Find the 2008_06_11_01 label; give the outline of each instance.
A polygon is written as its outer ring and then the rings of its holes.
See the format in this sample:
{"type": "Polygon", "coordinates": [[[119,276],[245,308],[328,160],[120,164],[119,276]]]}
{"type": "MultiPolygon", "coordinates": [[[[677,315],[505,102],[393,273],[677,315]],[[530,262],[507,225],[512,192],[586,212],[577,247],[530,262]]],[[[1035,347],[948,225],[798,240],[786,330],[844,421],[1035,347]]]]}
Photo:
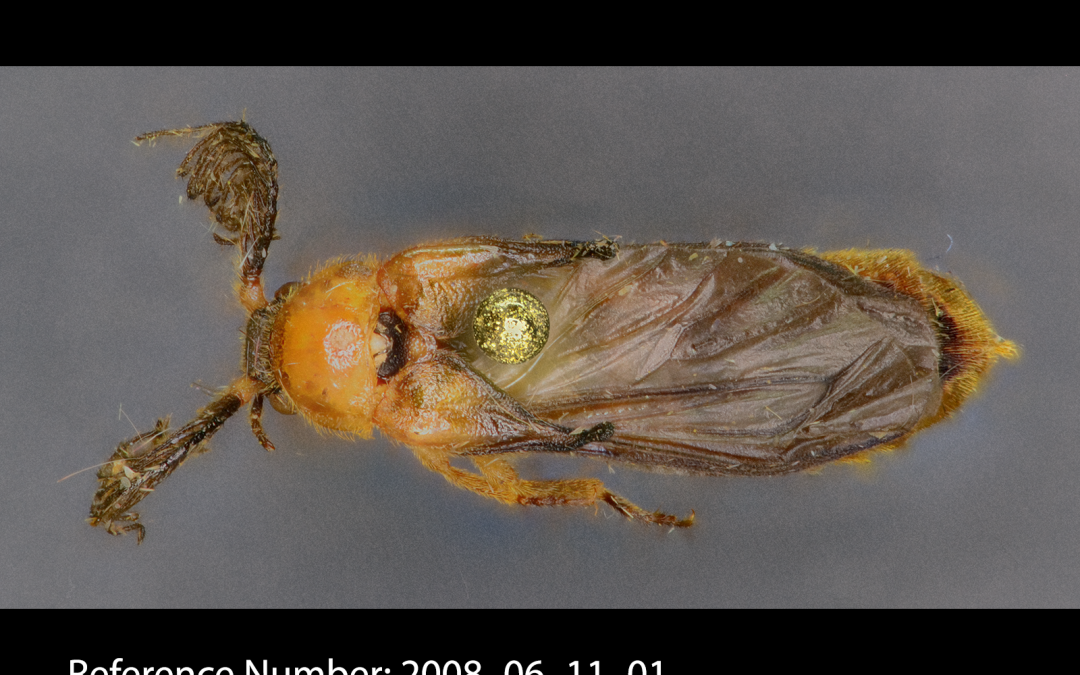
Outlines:
{"type": "MultiPolygon", "coordinates": [[[[236,675],[231,666],[217,666],[133,665],[122,658],[115,658],[109,667],[92,665],[81,659],[70,659],[69,675],[236,675]]],[[[246,659],[242,673],[246,675],[391,675],[392,669],[388,666],[356,666],[345,661],[329,658],[325,669],[320,665],[279,665],[268,660],[246,659]]],[[[601,661],[590,661],[587,668],[576,660],[568,663],[565,669],[555,668],[550,662],[545,666],[543,660],[527,661],[509,660],[487,665],[502,666],[502,675],[544,675],[544,668],[549,674],[557,672],[569,675],[601,675],[601,661]]],[[[482,666],[480,660],[469,660],[462,663],[455,660],[440,661],[428,660],[421,663],[414,660],[405,660],[392,672],[410,675],[481,675],[482,666]]],[[[610,662],[614,667],[610,672],[622,673],[624,666],[626,675],[662,675],[661,661],[657,660],[648,665],[642,659],[626,662],[610,662]]]]}
{"type": "Polygon", "coordinates": [[[88,522],[113,534],[146,533],[133,508],[207,441],[228,419],[246,407],[251,430],[264,449],[275,448],[260,422],[265,402],[282,414],[298,414],[319,429],[351,438],[370,438],[375,430],[412,450],[423,465],[457,486],[510,505],[607,505],[630,520],[670,527],[688,527],[694,519],[641,508],[593,478],[529,481],[510,462],[516,454],[538,452],[587,457],[653,471],[697,475],[778,476],[901,446],[914,433],[952,415],[976,390],[998,358],[1018,355],[1016,344],[1000,338],[959,281],[923,267],[910,251],[852,249],[820,253],[763,243],[734,242],[623,244],[612,238],[581,241],[468,237],[416,246],[382,261],[362,256],[328,261],[302,281],[286,283],[267,300],[261,276],[270,245],[277,237],[278,170],[269,142],[243,121],[145,133],[136,142],[193,136],[199,138],[177,169],[191,199],[203,199],[216,226],[215,241],[236,250],[237,296],[247,314],[240,373],[184,426],[174,430],[167,417],[119,445],[101,468],[88,522]],[[472,462],[475,472],[451,463],[455,458],[472,462]]]}

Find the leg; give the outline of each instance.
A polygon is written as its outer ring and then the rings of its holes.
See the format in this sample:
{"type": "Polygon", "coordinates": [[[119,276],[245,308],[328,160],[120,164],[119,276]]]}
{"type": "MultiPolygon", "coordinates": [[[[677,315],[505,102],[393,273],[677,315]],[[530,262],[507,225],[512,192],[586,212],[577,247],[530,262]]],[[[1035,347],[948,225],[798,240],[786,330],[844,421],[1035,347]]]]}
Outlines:
{"type": "Polygon", "coordinates": [[[426,467],[441,474],[454,485],[505,503],[539,506],[572,505],[586,506],[604,502],[628,518],[664,526],[685,527],[692,525],[694,518],[693,512],[686,520],[659,512],[648,512],[606,489],[599,479],[580,479],[533,481],[521,479],[505,459],[490,457],[478,457],[473,459],[482,476],[452,467],[446,454],[427,452],[417,449],[416,454],[426,467]]]}
{"type": "Polygon", "coordinates": [[[244,122],[228,122],[197,127],[151,132],[137,137],[135,142],[152,141],[165,136],[203,135],[202,139],[188,153],[177,172],[179,177],[188,179],[187,195],[192,200],[202,196],[214,219],[230,235],[225,237],[214,233],[215,240],[224,245],[239,245],[240,255],[237,266],[240,279],[239,300],[249,312],[266,305],[261,279],[261,273],[270,242],[275,238],[278,187],[277,178],[277,164],[268,142],[244,122]]]}
{"type": "Polygon", "coordinates": [[[263,408],[264,394],[257,394],[253,401],[249,413],[249,422],[254,434],[266,451],[273,451],[275,447],[266,434],[261,422],[263,408]]]}
{"type": "Polygon", "coordinates": [[[106,465],[98,472],[99,488],[94,497],[88,521],[91,526],[104,525],[110,534],[118,535],[137,530],[139,544],[145,536],[145,527],[136,522],[139,515],[129,511],[184,462],[188,457],[201,451],[211,436],[258,391],[259,383],[251,378],[244,377],[237,380],[223,393],[199,412],[196,418],[180,429],[170,434],[167,419],[158,421],[153,431],[140,434],[120,444],[106,465]]]}
{"type": "Polygon", "coordinates": [[[451,355],[443,353],[425,361],[408,366],[392,380],[376,414],[376,423],[385,435],[410,446],[424,465],[460,487],[503,502],[527,505],[585,505],[605,502],[627,517],[657,524],[682,527],[692,524],[693,516],[681,520],[667,514],[647,512],[606,489],[601,481],[594,479],[547,481],[521,480],[505,460],[494,455],[524,452],[546,452],[601,451],[601,444],[617,432],[612,424],[604,423],[585,429],[573,430],[538,418],[530,413],[515,400],[493,386],[451,355]],[[450,456],[470,455],[483,475],[479,476],[452,466],[450,456]]]}

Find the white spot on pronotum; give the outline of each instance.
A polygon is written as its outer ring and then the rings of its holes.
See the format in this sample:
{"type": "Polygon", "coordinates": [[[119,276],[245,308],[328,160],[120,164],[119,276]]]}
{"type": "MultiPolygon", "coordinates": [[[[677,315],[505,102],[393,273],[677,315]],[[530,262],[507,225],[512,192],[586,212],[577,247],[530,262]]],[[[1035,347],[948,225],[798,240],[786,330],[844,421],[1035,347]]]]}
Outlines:
{"type": "Polygon", "coordinates": [[[335,370],[343,370],[354,366],[358,363],[362,353],[361,346],[365,344],[362,340],[363,331],[359,325],[345,320],[339,320],[330,327],[323,342],[324,349],[327,363],[335,370]]]}

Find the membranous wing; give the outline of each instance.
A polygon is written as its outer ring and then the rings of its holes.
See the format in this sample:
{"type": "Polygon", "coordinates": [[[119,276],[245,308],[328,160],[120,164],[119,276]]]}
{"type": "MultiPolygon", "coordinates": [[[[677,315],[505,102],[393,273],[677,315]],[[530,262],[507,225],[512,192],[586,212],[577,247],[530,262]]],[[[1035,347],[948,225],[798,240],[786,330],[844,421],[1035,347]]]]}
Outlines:
{"type": "Polygon", "coordinates": [[[551,325],[549,342],[536,358],[519,365],[497,364],[469,343],[463,350],[474,368],[538,417],[572,428],[588,428],[605,421],[615,424],[615,433],[596,453],[660,470],[708,474],[764,474],[794,471],[899,438],[939,405],[940,389],[937,366],[938,348],[932,326],[919,304],[805,254],[762,245],[737,244],[732,246],[686,245],[622,246],[618,257],[609,260],[585,259],[514,278],[511,284],[539,296],[548,309],[551,325]]]}

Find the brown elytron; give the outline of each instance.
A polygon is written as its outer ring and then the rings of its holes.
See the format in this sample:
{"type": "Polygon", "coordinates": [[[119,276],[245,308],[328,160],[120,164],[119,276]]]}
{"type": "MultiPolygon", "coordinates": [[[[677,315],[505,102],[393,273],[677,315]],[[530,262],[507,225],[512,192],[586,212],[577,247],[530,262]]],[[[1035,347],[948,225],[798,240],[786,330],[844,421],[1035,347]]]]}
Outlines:
{"type": "Polygon", "coordinates": [[[301,283],[287,284],[267,303],[260,278],[268,247],[276,235],[277,166],[268,143],[243,121],[145,134],[136,140],[202,134],[179,168],[191,199],[202,198],[227,236],[214,235],[220,243],[238,246],[239,299],[248,312],[242,374],[182,429],[171,431],[167,421],[120,444],[101,472],[89,522],[116,534],[144,530],[132,508],[206,441],[229,417],[250,404],[250,425],[264,448],[274,448],[259,423],[265,398],[281,413],[297,412],[319,427],[367,438],[376,426],[385,436],[409,446],[424,465],[461,487],[504,502],[530,505],[607,504],[630,518],[668,526],[689,526],[693,521],[642,509],[591,479],[530,481],[519,477],[506,456],[531,451],[585,455],[653,470],[710,475],[770,475],[797,471],[874,449],[890,449],[955,410],[975,389],[996,359],[1016,356],[1016,346],[998,337],[979,309],[956,281],[924,269],[907,250],[849,250],[816,255],[773,245],[740,243],[617,245],[612,241],[510,241],[476,236],[408,249],[379,265],[373,258],[330,262],[301,283]],[[502,326],[517,340],[504,354],[486,343],[490,329],[502,326]],[[471,456],[478,474],[450,465],[453,456],[471,456]],[[545,309],[546,339],[540,339],[540,322],[525,295],[545,309]],[[492,302],[507,288],[524,295],[492,302]]]}

